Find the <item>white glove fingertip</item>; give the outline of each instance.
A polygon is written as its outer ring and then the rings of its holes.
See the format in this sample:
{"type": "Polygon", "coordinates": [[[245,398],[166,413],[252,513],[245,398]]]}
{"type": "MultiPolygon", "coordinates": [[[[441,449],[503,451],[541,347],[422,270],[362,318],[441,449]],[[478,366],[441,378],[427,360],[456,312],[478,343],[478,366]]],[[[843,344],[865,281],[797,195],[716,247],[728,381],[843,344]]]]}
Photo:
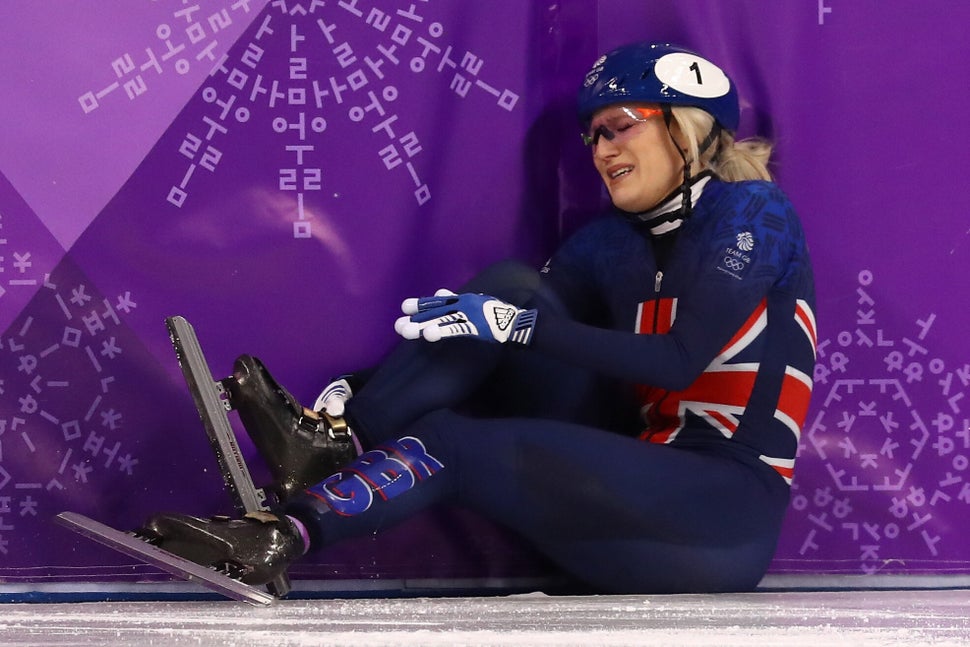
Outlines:
{"type": "Polygon", "coordinates": [[[404,314],[411,315],[415,314],[419,311],[418,302],[419,300],[416,298],[408,298],[403,301],[401,305],[401,309],[404,314]]]}
{"type": "Polygon", "coordinates": [[[453,292],[445,288],[441,288],[435,292],[435,296],[441,297],[458,296],[453,292]]]}
{"type": "Polygon", "coordinates": [[[421,338],[422,334],[422,329],[420,324],[409,321],[401,327],[399,334],[404,338],[410,340],[415,340],[421,338]]]}
{"type": "Polygon", "coordinates": [[[401,316],[395,322],[394,329],[399,335],[408,339],[414,339],[414,336],[409,336],[409,334],[413,334],[410,327],[418,325],[412,322],[409,316],[401,316]]]}
{"type": "Polygon", "coordinates": [[[418,339],[422,337],[422,328],[421,324],[412,322],[405,327],[404,337],[410,340],[414,340],[418,339]]]}
{"type": "Polygon", "coordinates": [[[441,327],[437,326],[430,326],[425,328],[421,332],[424,339],[429,342],[438,342],[442,337],[441,327]]]}

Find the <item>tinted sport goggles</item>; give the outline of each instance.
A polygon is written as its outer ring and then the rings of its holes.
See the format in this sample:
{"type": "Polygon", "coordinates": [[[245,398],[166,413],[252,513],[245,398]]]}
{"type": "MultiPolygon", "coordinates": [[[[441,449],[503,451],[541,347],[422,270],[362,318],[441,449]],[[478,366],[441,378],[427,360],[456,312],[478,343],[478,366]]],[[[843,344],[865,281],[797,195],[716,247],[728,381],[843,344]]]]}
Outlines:
{"type": "Polygon", "coordinates": [[[582,134],[584,145],[595,147],[602,136],[608,141],[622,144],[640,131],[640,125],[655,117],[663,115],[663,111],[656,107],[643,107],[623,106],[604,110],[593,119],[587,132],[582,134]]]}

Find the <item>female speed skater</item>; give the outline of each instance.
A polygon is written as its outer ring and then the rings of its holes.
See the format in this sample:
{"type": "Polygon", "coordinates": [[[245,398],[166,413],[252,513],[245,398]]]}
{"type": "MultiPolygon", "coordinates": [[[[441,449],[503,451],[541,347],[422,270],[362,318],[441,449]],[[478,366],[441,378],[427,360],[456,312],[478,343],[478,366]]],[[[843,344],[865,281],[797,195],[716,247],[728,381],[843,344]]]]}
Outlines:
{"type": "Polygon", "coordinates": [[[229,396],[261,455],[271,467],[282,502],[275,514],[206,519],[176,514],[156,514],[138,533],[163,548],[205,565],[231,565],[244,582],[260,585],[285,571],[293,560],[346,538],[371,534],[423,509],[444,502],[469,508],[523,536],[568,574],[600,593],[748,591],[757,585],[771,561],[789,497],[798,437],[809,406],[816,339],[813,278],[803,230],[787,198],[771,180],[767,167],[771,146],[762,139],[734,141],[740,112],[737,88],[720,68],[699,54],[667,44],[641,43],[618,48],[594,62],[579,90],[578,111],[584,137],[613,207],[569,238],[539,272],[511,262],[487,269],[458,291],[405,301],[395,328],[405,340],[375,369],[332,381],[312,408],[304,408],[250,355],[237,359],[229,396]]]}

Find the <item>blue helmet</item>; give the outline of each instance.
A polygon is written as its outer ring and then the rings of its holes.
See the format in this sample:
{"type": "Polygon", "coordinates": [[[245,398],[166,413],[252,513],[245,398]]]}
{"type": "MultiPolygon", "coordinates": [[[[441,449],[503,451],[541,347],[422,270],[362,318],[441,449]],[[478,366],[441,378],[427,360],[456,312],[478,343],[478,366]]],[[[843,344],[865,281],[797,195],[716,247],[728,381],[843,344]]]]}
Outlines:
{"type": "Polygon", "coordinates": [[[736,87],[720,68],[696,53],[670,44],[648,42],[627,45],[614,50],[598,59],[586,76],[578,97],[578,110],[581,121],[587,125],[596,111],[605,106],[627,102],[642,102],[697,107],[711,114],[722,128],[734,132],[739,125],[740,109],[736,87]]]}

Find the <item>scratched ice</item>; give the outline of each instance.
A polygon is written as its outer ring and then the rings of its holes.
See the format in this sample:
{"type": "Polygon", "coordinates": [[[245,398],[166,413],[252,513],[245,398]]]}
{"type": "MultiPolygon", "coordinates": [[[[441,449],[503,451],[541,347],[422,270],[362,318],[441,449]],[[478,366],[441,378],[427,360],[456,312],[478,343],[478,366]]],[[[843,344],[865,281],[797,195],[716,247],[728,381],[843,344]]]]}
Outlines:
{"type": "Polygon", "coordinates": [[[46,605],[5,605],[1,624],[3,644],[88,645],[166,645],[251,646],[352,645],[356,647],[392,645],[540,645],[544,646],[637,645],[748,647],[761,644],[783,647],[830,645],[874,646],[963,645],[970,639],[970,625],[965,614],[967,591],[885,591],[881,592],[771,593],[677,596],[549,597],[538,594],[497,598],[385,600],[336,600],[283,602],[264,608],[217,602],[165,603],[106,603],[46,605]]]}

